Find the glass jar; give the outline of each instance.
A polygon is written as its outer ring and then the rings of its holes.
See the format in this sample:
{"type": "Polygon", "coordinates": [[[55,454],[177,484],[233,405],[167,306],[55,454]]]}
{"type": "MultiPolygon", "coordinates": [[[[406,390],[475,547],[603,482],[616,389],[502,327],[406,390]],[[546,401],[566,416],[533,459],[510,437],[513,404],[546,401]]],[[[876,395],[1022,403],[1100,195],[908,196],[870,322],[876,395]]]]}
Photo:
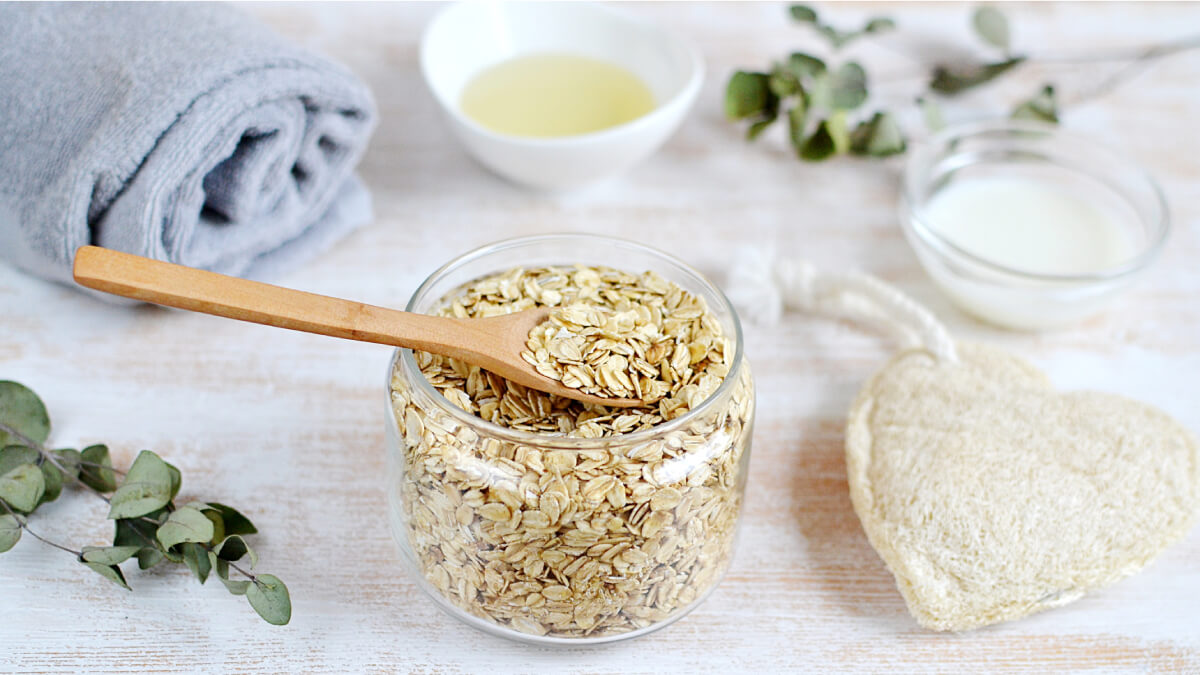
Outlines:
{"type": "Polygon", "coordinates": [[[579,264],[605,266],[636,273],[651,270],[704,300],[731,342],[734,354],[728,374],[713,394],[679,417],[646,429],[602,438],[578,438],[513,429],[489,422],[454,405],[428,382],[411,350],[397,350],[389,371],[388,416],[390,524],[406,565],[425,591],[448,613],[486,632],[532,643],[589,644],[634,637],[667,625],[693,609],[719,582],[729,565],[742,506],[754,412],[753,382],[744,358],[741,326],[727,298],[698,272],[666,254],[626,241],[588,235],[548,235],[505,241],[470,252],[443,266],[420,286],[406,310],[431,314],[465,283],[513,268],[579,264]]]}

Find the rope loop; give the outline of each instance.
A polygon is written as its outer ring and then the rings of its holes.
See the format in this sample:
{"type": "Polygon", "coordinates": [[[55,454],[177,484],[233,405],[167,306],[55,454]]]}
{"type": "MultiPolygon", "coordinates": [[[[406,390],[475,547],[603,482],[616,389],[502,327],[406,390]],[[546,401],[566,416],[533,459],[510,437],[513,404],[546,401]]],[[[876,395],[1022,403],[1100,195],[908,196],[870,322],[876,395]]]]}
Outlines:
{"type": "Polygon", "coordinates": [[[809,262],[802,260],[776,260],[768,251],[748,247],[738,251],[726,285],[727,296],[748,320],[768,325],[778,322],[785,309],[842,317],[877,324],[905,345],[922,347],[939,359],[953,362],[957,360],[954,342],[945,327],[929,310],[895,288],[875,277],[859,273],[822,272],[809,262]]]}

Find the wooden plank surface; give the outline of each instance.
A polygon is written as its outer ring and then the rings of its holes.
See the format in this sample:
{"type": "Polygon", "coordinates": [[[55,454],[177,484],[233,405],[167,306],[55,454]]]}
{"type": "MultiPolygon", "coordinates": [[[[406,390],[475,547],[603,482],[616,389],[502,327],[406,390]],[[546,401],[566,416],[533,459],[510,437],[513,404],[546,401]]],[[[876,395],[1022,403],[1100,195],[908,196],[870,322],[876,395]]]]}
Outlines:
{"type": "MultiPolygon", "coordinates": [[[[120,466],[148,447],[183,469],[185,497],[216,499],[244,508],[260,526],[261,567],[287,581],[295,604],[292,625],[272,628],[217,586],[200,587],[183,571],[129,573],[135,593],[121,591],[52,549],[27,541],[0,557],[0,671],[106,671],[561,672],[1002,671],[1200,672],[1200,530],[1195,530],[1142,573],[1067,607],[1020,621],[960,635],[927,633],[912,622],[885,568],[864,537],[848,500],[842,451],[842,418],[857,388],[889,354],[890,345],[848,324],[794,315],[777,327],[748,329],[748,353],[758,376],[759,411],[746,509],[736,559],[723,585],[693,614],[652,636],[601,648],[537,649],[486,636],[446,616],[404,575],[388,531],[384,493],[384,378],[388,349],[154,308],[115,308],[0,266],[0,378],[24,381],[42,394],[52,411],[56,446],[108,441],[120,466]]],[[[926,303],[962,337],[997,342],[1031,359],[1063,386],[1122,392],[1160,406],[1195,430],[1200,429],[1200,143],[1200,52],[1161,62],[1103,100],[1067,109],[1064,124],[1121,150],[1148,167],[1164,186],[1176,231],[1165,254],[1142,284],[1102,315],[1068,330],[1040,335],[1005,333],[975,322],[953,309],[925,277],[901,235],[895,214],[900,162],[843,161],[811,166],[794,161],[778,134],[749,147],[721,117],[723,81],[736,66],[757,66],[814,40],[785,21],[783,4],[636,4],[625,9],[671,24],[701,45],[709,74],[695,111],[663,150],[623,178],[574,194],[540,195],[513,188],[475,165],[451,138],[416,71],[416,43],[436,5],[248,5],[248,9],[295,39],[341,59],[367,80],[378,96],[382,120],[361,170],[375,197],[377,220],[280,284],[375,304],[401,306],[426,274],[453,255],[500,238],[553,231],[606,232],[665,248],[720,279],[733,248],[747,240],[772,245],[781,254],[875,273],[926,303]]],[[[1018,48],[1040,53],[1146,44],[1200,30],[1200,5],[1047,4],[1010,6],[1018,48]]],[[[907,37],[967,40],[967,4],[823,7],[830,17],[852,25],[874,11],[894,15],[907,37]]],[[[109,533],[99,500],[73,492],[41,510],[34,521],[47,536],[81,545],[102,543],[109,533]]],[[[914,93],[920,68],[889,50],[867,44],[852,52],[870,65],[881,101],[900,106],[914,93]]],[[[1034,70],[956,104],[947,115],[959,120],[993,114],[1038,88],[1048,73],[1034,70]]],[[[1062,83],[1096,81],[1102,68],[1096,64],[1063,72],[1062,83]]]]}

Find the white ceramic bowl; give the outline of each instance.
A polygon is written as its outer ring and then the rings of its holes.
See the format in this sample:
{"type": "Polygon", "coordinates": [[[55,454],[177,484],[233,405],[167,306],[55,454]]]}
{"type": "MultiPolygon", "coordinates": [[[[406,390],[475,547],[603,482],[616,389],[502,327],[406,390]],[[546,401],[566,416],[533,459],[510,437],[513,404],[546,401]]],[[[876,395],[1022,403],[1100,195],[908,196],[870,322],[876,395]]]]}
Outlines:
{"type": "Polygon", "coordinates": [[[703,79],[704,65],[698,50],[658,25],[607,7],[585,3],[523,2],[506,3],[464,2],[443,10],[425,29],[420,49],[421,70],[428,86],[443,109],[453,130],[477,161],[512,181],[540,189],[557,190],[577,187],[622,173],[657,149],[679,125],[696,98],[703,79]],[[462,113],[459,103],[463,89],[480,70],[520,55],[540,52],[564,52],[604,60],[628,69],[643,80],[658,103],[654,111],[622,125],[592,133],[546,139],[509,136],[490,131],[462,113]]]}

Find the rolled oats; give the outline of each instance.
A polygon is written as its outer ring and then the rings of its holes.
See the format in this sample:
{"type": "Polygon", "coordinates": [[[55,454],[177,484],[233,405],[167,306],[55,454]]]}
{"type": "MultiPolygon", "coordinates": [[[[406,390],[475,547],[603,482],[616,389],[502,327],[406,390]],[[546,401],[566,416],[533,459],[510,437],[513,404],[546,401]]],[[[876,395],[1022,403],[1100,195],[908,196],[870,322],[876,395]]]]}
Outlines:
{"type": "Polygon", "coordinates": [[[531,331],[523,358],[542,374],[586,393],[615,398],[638,398],[652,404],[668,394],[677,395],[684,386],[693,383],[706,369],[704,362],[711,357],[724,363],[726,342],[720,341],[721,350],[711,350],[721,335],[713,332],[701,300],[690,293],[673,294],[677,287],[663,283],[655,276],[646,273],[633,287],[620,291],[626,300],[616,309],[579,302],[554,309],[547,320],[531,331]]]}
{"type": "Polygon", "coordinates": [[[392,398],[400,444],[400,474],[395,481],[402,532],[427,582],[452,604],[470,614],[534,636],[595,637],[637,630],[668,619],[700,598],[715,584],[728,564],[741,500],[753,413],[753,386],[746,367],[717,404],[663,433],[647,431],[688,414],[716,392],[734,366],[734,347],[702,300],[652,272],[635,275],[607,268],[576,266],[513,270],[474,281],[445,299],[441,314],[466,318],[491,316],[543,306],[558,307],[543,330],[531,335],[526,359],[591,394],[642,397],[648,405],[622,410],[593,406],[528,389],[453,359],[422,353],[413,354],[422,374],[452,405],[494,424],[537,435],[520,444],[460,421],[414,386],[399,366],[393,369],[392,398]],[[582,447],[576,439],[603,439],[582,447]]]}

